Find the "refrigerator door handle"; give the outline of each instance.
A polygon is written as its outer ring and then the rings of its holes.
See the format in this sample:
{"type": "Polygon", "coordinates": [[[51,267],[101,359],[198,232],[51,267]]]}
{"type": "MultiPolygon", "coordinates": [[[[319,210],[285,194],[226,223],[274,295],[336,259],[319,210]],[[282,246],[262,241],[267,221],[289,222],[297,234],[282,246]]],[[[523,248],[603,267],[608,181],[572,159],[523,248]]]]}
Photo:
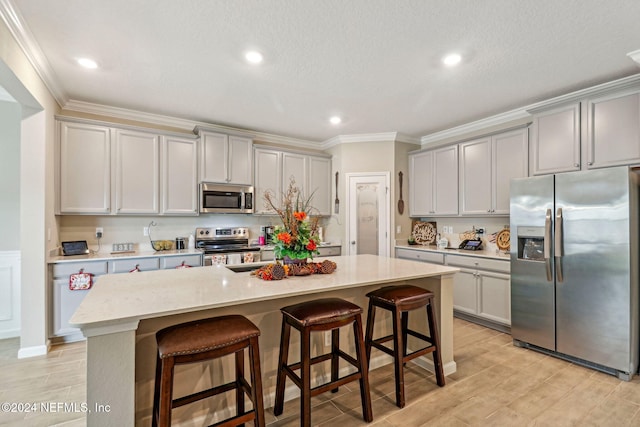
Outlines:
{"type": "Polygon", "coordinates": [[[556,268],[557,282],[563,282],[562,263],[562,258],[563,254],[562,247],[563,220],[562,208],[558,208],[556,213],[555,232],[555,246],[554,250],[556,263],[555,264],[556,268]]]}
{"type": "Polygon", "coordinates": [[[545,224],[545,230],[543,252],[545,262],[547,281],[551,282],[553,280],[551,266],[551,227],[552,213],[551,209],[547,209],[546,213],[545,224]]]}

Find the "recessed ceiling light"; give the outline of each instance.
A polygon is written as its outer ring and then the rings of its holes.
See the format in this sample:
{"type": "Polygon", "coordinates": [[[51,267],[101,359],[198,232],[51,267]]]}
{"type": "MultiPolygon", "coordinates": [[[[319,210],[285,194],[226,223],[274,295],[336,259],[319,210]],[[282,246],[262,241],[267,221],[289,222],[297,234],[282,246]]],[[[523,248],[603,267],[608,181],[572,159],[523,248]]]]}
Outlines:
{"type": "Polygon", "coordinates": [[[448,66],[452,66],[456,65],[460,62],[462,58],[459,54],[450,54],[446,56],[443,59],[444,64],[448,66]]]}
{"type": "Polygon", "coordinates": [[[263,55],[260,53],[256,51],[250,51],[245,54],[245,56],[246,60],[251,63],[256,64],[260,64],[263,60],[263,55]]]}
{"type": "Polygon", "coordinates": [[[95,61],[88,58],[79,58],[77,61],[80,66],[90,69],[96,69],[98,66],[96,62],[95,61]]]}
{"type": "Polygon", "coordinates": [[[337,116],[334,116],[329,119],[329,120],[332,124],[336,125],[340,124],[342,120],[341,118],[337,116]]]}

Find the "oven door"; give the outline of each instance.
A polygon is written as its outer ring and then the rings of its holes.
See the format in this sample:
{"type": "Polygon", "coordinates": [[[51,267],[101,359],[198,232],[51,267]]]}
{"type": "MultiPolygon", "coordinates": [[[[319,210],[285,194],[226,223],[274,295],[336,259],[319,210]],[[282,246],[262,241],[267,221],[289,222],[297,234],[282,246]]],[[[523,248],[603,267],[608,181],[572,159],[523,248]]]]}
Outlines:
{"type": "Polygon", "coordinates": [[[253,187],[228,185],[220,185],[208,183],[202,183],[200,187],[200,213],[253,213],[253,187]]]}

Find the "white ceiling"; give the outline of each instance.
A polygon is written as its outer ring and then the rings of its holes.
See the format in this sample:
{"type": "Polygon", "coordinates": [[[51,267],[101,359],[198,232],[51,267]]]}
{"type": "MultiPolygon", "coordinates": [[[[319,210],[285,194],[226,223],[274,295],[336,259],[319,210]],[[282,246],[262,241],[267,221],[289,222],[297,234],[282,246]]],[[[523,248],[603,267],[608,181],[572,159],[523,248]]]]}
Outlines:
{"type": "Polygon", "coordinates": [[[50,1],[34,0],[1,0],[17,9],[44,54],[50,68],[45,78],[60,89],[59,102],[80,101],[253,130],[319,142],[340,135],[398,132],[418,137],[583,88],[640,72],[636,64],[625,54],[640,49],[640,1],[636,0],[292,0],[81,0],[50,1]],[[247,64],[242,57],[247,49],[261,50],[266,60],[259,66],[247,64]],[[457,68],[447,68],[440,62],[444,54],[456,51],[464,57],[457,68]],[[74,59],[85,56],[95,59],[101,68],[90,71],[77,66],[74,59]],[[342,115],[343,123],[335,127],[327,122],[331,115],[342,115]]]}

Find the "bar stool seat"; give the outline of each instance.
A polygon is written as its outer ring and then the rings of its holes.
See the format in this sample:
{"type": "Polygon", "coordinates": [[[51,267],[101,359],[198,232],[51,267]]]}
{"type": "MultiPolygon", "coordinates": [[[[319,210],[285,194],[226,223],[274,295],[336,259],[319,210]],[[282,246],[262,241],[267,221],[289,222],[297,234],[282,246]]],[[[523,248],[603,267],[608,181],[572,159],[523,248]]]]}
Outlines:
{"type": "Polygon", "coordinates": [[[345,300],[337,298],[325,298],[284,307],[281,311],[283,315],[274,412],[275,416],[283,413],[285,384],[287,376],[301,389],[301,426],[311,426],[311,397],[328,391],[337,392],[340,385],[359,379],[363,417],[368,423],[373,419],[368,378],[368,369],[365,353],[361,316],[362,308],[345,300]],[[311,358],[311,332],[331,331],[331,352],[311,358]],[[330,382],[311,388],[311,365],[331,359],[331,378],[330,382]],[[355,339],[356,359],[339,349],[339,328],[353,324],[355,339]],[[301,332],[301,361],[288,365],[288,357],[291,326],[301,332]],[[339,357],[357,368],[356,372],[339,378],[339,357]],[[301,369],[300,377],[293,371],[301,369]]]}
{"type": "Polygon", "coordinates": [[[396,405],[402,409],[405,405],[404,380],[404,366],[407,362],[425,354],[432,353],[437,382],[440,387],[445,386],[445,380],[442,365],[438,332],[433,302],[434,294],[430,291],[413,285],[401,285],[397,286],[388,286],[368,293],[369,301],[366,336],[365,341],[367,360],[370,361],[372,346],[394,357],[394,364],[396,395],[396,405]],[[392,311],[392,334],[377,339],[373,338],[376,307],[392,311]],[[408,311],[426,307],[430,337],[408,328],[408,311]],[[427,346],[407,354],[407,341],[409,334],[429,344],[427,346]],[[393,349],[386,347],[383,343],[393,340],[393,349]]]}
{"type": "Polygon", "coordinates": [[[167,426],[171,424],[171,409],[232,390],[236,390],[236,415],[215,425],[234,426],[241,425],[248,421],[255,420],[255,426],[265,426],[258,338],[261,332],[252,322],[240,315],[229,315],[183,323],[165,328],[155,333],[158,349],[156,369],[152,426],[167,426]],[[204,361],[225,356],[235,353],[235,380],[231,382],[173,400],[174,365],[177,365],[204,361]],[[244,351],[247,347],[249,351],[251,385],[244,377],[244,351]],[[244,398],[246,394],[252,403],[253,409],[245,412],[244,398]]]}

